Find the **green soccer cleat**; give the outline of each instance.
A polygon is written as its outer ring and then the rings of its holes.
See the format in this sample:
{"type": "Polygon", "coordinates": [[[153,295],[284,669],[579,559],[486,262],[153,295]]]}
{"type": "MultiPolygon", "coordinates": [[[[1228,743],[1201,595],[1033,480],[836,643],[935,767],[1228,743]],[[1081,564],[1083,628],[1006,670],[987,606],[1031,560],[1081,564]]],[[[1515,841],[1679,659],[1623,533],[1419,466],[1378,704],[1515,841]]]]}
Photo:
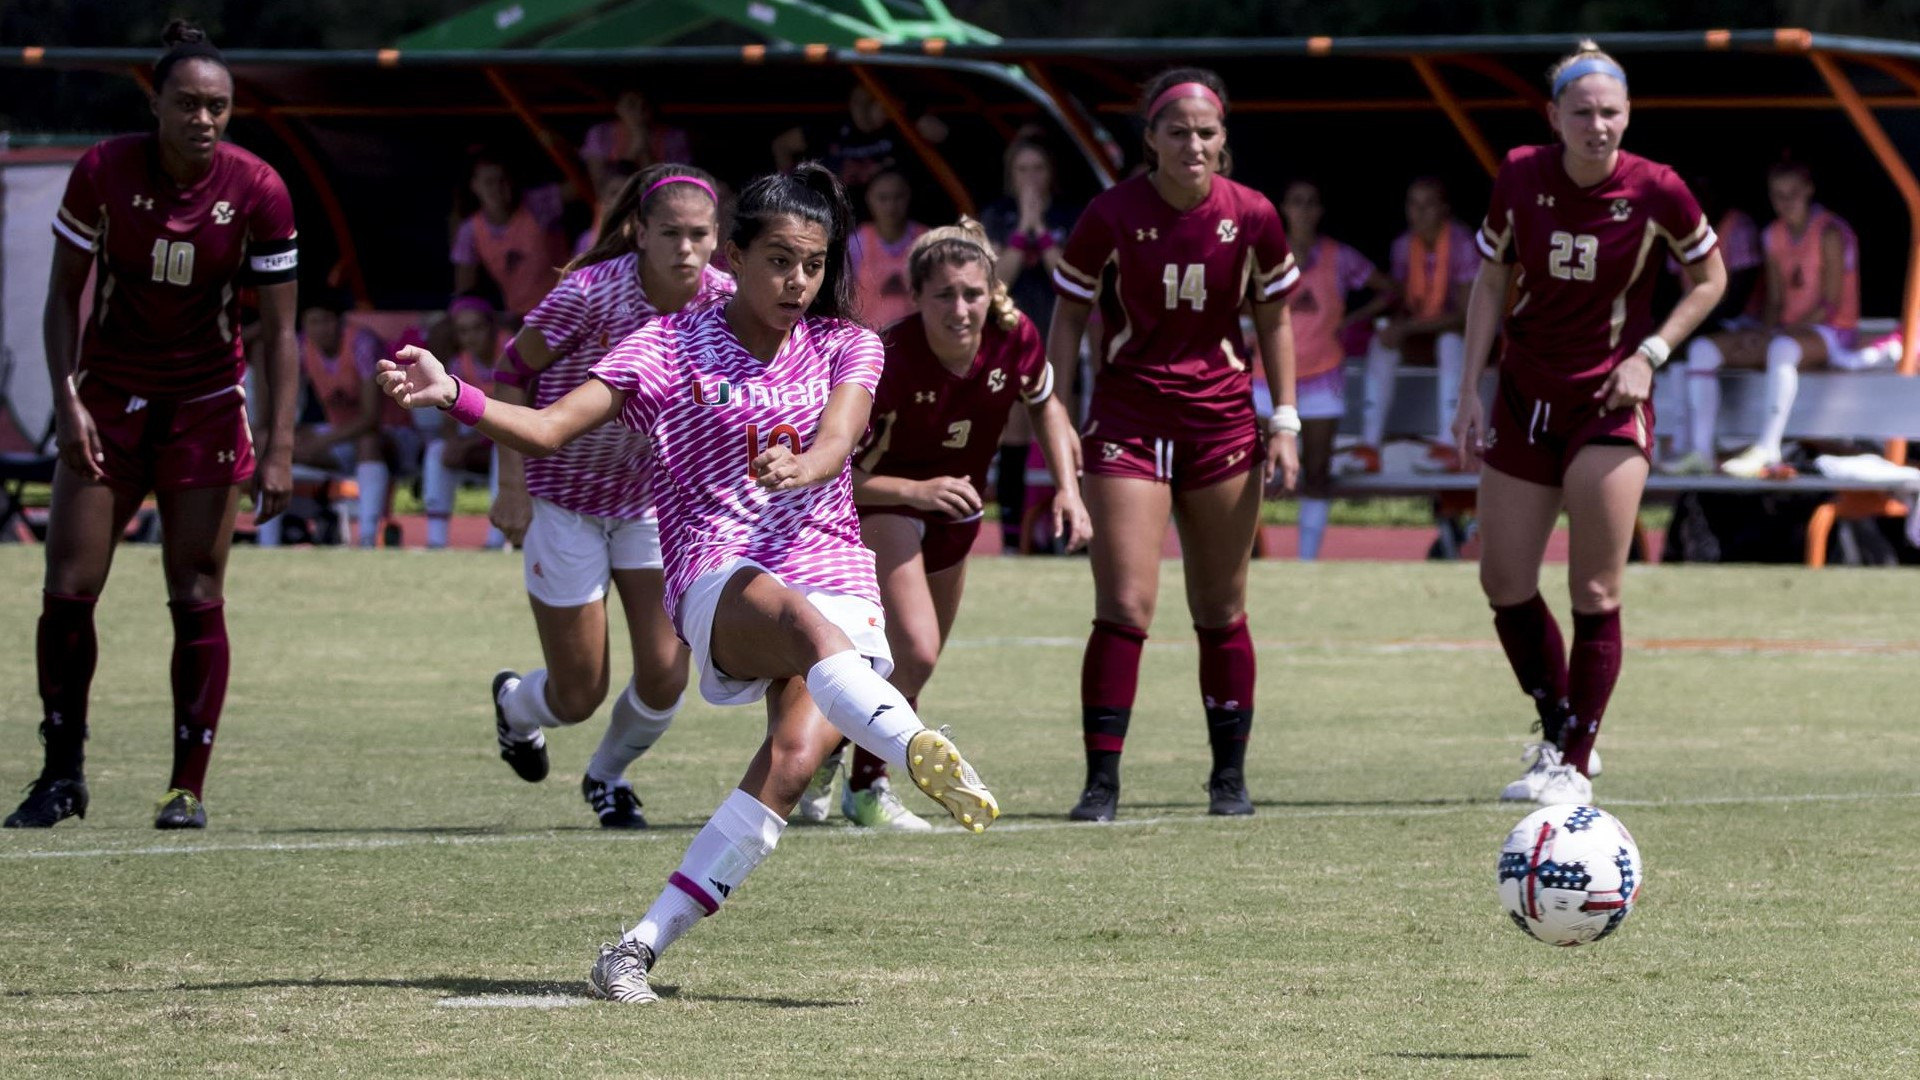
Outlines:
{"type": "Polygon", "coordinates": [[[155,828],[160,830],[203,829],[207,826],[207,815],[203,802],[190,791],[180,788],[169,789],[161,802],[154,824],[155,828]]]}

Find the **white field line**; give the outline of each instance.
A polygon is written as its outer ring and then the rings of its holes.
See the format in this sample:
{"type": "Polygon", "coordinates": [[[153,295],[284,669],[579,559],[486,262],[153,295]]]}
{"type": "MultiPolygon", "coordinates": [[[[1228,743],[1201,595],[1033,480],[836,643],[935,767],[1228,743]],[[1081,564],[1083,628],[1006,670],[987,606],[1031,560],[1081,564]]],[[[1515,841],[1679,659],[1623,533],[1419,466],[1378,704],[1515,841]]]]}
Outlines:
{"type": "MultiPolygon", "coordinates": [[[[418,836],[328,841],[271,842],[23,851],[0,851],[0,861],[260,853],[344,852],[429,847],[453,847],[540,842],[550,843],[579,842],[613,844],[684,842],[688,835],[678,830],[609,837],[591,833],[540,833],[470,836],[418,836]]],[[[1651,809],[1726,806],[1790,805],[1920,799],[1920,791],[1711,796],[1679,799],[1608,799],[1604,805],[1651,809]]],[[[1520,808],[1520,804],[1462,802],[1455,804],[1406,806],[1370,805],[1312,807],[1262,807],[1256,819],[1379,818],[1424,817],[1520,808]]],[[[1097,825],[1062,820],[1009,822],[993,826],[989,835],[1204,824],[1233,828],[1239,823],[1191,814],[1133,818],[1097,825]]],[[[874,839],[883,835],[870,829],[797,827],[787,830],[783,838],[874,839]]],[[[965,835],[958,826],[937,827],[934,832],[965,835]]]]}
{"type": "MultiPolygon", "coordinates": [[[[1920,657],[1920,642],[1865,640],[1752,639],[1661,639],[1629,640],[1626,647],[1635,652],[1741,656],[1881,656],[1899,658],[1920,657]]],[[[1278,652],[1313,652],[1381,655],[1499,651],[1498,642],[1490,636],[1484,640],[1415,639],[1391,641],[1367,640],[1256,640],[1256,649],[1278,652]]],[[[945,644],[945,649],[994,648],[1085,648],[1086,638],[1057,636],[997,636],[954,639],[945,644]]],[[[1157,650],[1191,651],[1197,647],[1193,641],[1177,639],[1166,641],[1149,640],[1145,648],[1157,650]]]]}

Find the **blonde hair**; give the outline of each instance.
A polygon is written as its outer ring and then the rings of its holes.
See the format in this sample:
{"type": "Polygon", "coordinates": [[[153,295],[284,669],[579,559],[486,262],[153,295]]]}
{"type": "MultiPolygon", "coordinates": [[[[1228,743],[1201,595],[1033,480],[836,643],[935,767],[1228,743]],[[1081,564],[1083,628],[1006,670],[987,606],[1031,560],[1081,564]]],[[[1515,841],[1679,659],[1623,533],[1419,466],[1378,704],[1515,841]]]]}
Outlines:
{"type": "Polygon", "coordinates": [[[1592,38],[1583,38],[1578,43],[1574,51],[1563,57],[1550,68],[1548,74],[1549,85],[1553,90],[1552,96],[1556,101],[1564,87],[1560,86],[1562,76],[1573,66],[1584,61],[1596,61],[1612,67],[1613,71],[1604,73],[1617,74],[1624,86],[1625,82],[1624,69],[1617,60],[1607,53],[1592,38]]]}
{"type": "Polygon", "coordinates": [[[995,272],[998,256],[981,223],[963,214],[956,224],[932,229],[917,239],[910,251],[908,261],[910,287],[916,295],[921,292],[935,267],[941,265],[960,266],[978,262],[985,266],[990,290],[990,314],[1002,330],[1012,330],[1018,323],[1020,314],[1009,296],[1005,285],[995,272]]]}

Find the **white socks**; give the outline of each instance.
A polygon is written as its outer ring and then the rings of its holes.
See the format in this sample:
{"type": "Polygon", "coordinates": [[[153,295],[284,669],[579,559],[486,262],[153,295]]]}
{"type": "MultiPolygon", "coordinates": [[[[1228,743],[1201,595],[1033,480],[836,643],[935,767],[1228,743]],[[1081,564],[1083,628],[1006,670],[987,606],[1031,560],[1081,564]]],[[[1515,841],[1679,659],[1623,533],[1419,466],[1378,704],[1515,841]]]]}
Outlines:
{"type": "Polygon", "coordinates": [[[586,769],[586,775],[593,780],[610,784],[620,780],[628,767],[645,753],[667,730],[681,705],[678,699],[662,710],[650,709],[638,696],[631,680],[615,702],[607,730],[586,769]]]}
{"type": "Polygon", "coordinates": [[[1457,332],[1444,332],[1436,336],[1434,347],[1437,384],[1436,392],[1437,416],[1435,441],[1439,446],[1449,447],[1453,445],[1452,426],[1459,403],[1461,378],[1464,365],[1464,337],[1457,332]]]}
{"type": "Polygon", "coordinates": [[[640,923],[622,938],[647,946],[657,958],[705,915],[714,914],[735,889],[775,849],[786,824],[783,817],[738,788],[727,797],[691,843],[679,867],[640,923]]]}
{"type": "Polygon", "coordinates": [[[1798,389],[1798,368],[1802,358],[1802,346],[1790,336],[1780,335],[1769,341],[1766,354],[1766,396],[1767,412],[1760,438],[1756,445],[1762,448],[1769,462],[1780,461],[1786,427],[1798,389]]]}
{"type": "Polygon", "coordinates": [[[283,516],[277,516],[270,521],[256,525],[256,545],[263,548],[280,546],[282,539],[283,516]]]}
{"type": "Polygon", "coordinates": [[[389,483],[389,469],[384,461],[360,461],[355,469],[358,489],[358,543],[362,548],[377,546],[380,521],[385,509],[389,483]]]}
{"type": "Polygon", "coordinates": [[[548,676],[546,669],[536,669],[523,676],[504,692],[500,702],[507,724],[517,735],[530,736],[543,728],[566,726],[553,712],[547,701],[545,692],[548,676]]]}
{"type": "Polygon", "coordinates": [[[1330,516],[1331,499],[1301,497],[1299,501],[1298,513],[1299,529],[1298,555],[1301,561],[1312,561],[1318,558],[1330,516]]]}
{"type": "Polygon", "coordinates": [[[1382,445],[1387,417],[1391,408],[1394,392],[1394,383],[1401,357],[1399,351],[1385,347],[1376,336],[1370,345],[1365,360],[1361,444],[1376,448],[1382,445]]]}
{"type": "Polygon", "coordinates": [[[816,705],[834,726],[857,745],[894,766],[906,765],[908,741],[925,727],[901,693],[877,673],[859,653],[851,649],[821,660],[806,675],[806,685],[816,705]]]}
{"type": "Polygon", "coordinates": [[[433,439],[426,445],[422,469],[422,499],[427,520],[427,546],[431,549],[444,548],[448,543],[449,520],[454,504],[455,485],[452,471],[443,461],[446,439],[433,439]]]}
{"type": "Polygon", "coordinates": [[[1705,335],[1693,339],[1686,348],[1686,398],[1688,410],[1688,445],[1685,450],[1712,460],[1715,452],[1715,434],[1721,403],[1721,390],[1719,374],[1724,362],[1723,354],[1717,345],[1705,335]]]}
{"type": "Polygon", "coordinates": [[[1830,352],[1828,364],[1832,369],[1848,371],[1861,371],[1893,366],[1902,358],[1902,341],[1896,334],[1859,348],[1842,350],[1830,352]]]}

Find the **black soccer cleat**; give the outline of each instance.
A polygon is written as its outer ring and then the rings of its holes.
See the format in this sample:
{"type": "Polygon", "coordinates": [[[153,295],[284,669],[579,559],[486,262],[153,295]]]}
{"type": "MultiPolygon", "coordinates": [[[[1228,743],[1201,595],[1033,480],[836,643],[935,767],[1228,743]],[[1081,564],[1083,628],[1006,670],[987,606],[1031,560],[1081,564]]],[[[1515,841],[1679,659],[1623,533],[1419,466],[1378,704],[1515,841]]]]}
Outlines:
{"type": "Polygon", "coordinates": [[[597,815],[601,827],[605,829],[644,830],[650,826],[641,811],[642,803],[625,782],[609,784],[585,775],[582,781],[582,795],[597,815]]]}
{"type": "Polygon", "coordinates": [[[549,762],[543,732],[536,731],[530,738],[522,739],[515,736],[507,720],[501,701],[501,694],[507,682],[520,678],[516,672],[504,669],[496,673],[492,682],[492,698],[496,719],[496,735],[501,757],[521,779],[530,782],[541,782],[549,773],[549,762]]]}
{"type": "Polygon", "coordinates": [[[158,830],[204,829],[207,824],[207,814],[203,803],[190,791],[180,788],[173,788],[166,794],[158,810],[154,825],[158,830]]]}
{"type": "Polygon", "coordinates": [[[27,795],[18,808],[5,819],[4,828],[48,828],[69,817],[84,818],[89,802],[89,792],[82,778],[50,778],[43,776],[31,784],[27,795]]]}
{"type": "Polygon", "coordinates": [[[1078,803],[1070,810],[1069,820],[1091,822],[1112,822],[1117,812],[1118,781],[1102,776],[1090,777],[1078,803]]]}
{"type": "Polygon", "coordinates": [[[1215,771],[1210,777],[1207,784],[1209,799],[1208,814],[1218,816],[1250,816],[1256,812],[1246,788],[1241,770],[1229,767],[1215,771]]]}

